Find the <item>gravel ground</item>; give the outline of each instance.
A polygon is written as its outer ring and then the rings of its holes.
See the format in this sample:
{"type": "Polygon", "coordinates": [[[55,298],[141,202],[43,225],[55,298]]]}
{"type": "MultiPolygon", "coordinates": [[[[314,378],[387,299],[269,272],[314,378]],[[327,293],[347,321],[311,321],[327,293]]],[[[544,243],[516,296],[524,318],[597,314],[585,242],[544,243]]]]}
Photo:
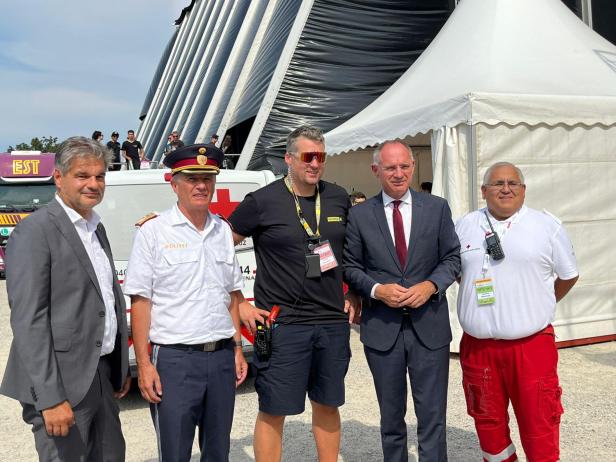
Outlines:
{"type": "MultiPolygon", "coordinates": [[[[613,460],[616,447],[616,400],[613,395],[616,388],[616,342],[560,350],[559,369],[565,410],[561,427],[561,461],[596,461],[613,460]]],[[[341,409],[343,431],[340,461],[382,461],[379,436],[379,414],[372,381],[356,330],[351,337],[353,356],[346,382],[347,402],[341,409]]],[[[450,369],[450,388],[448,408],[448,436],[449,460],[453,462],[480,461],[481,457],[472,421],[466,414],[458,358],[452,354],[450,369]]],[[[127,461],[157,461],[156,442],[148,408],[137,392],[133,391],[121,404],[121,418],[127,445],[127,461]]],[[[23,461],[37,460],[30,429],[22,422],[19,403],[2,396],[0,400],[0,460],[23,461]]],[[[230,460],[242,462],[254,460],[252,449],[252,431],[257,410],[257,397],[250,379],[238,390],[232,438],[230,460]]],[[[311,417],[308,404],[304,415],[289,417],[285,427],[283,461],[316,461],[316,452],[311,435],[311,417]]],[[[4,373],[11,337],[8,306],[4,280],[0,284],[0,375],[4,373]]],[[[409,447],[409,461],[417,462],[416,431],[412,403],[409,398],[408,415],[409,447]]],[[[513,427],[514,441],[521,459],[525,460],[515,426],[513,427]]],[[[198,460],[198,447],[194,445],[193,460],[198,460]]]]}

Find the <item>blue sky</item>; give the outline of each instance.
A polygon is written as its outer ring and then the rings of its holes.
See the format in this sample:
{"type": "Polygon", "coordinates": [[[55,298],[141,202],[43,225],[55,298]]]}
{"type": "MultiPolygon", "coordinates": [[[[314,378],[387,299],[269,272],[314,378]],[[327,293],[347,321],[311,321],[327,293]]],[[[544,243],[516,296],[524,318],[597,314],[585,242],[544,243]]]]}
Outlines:
{"type": "Polygon", "coordinates": [[[112,131],[117,130],[123,140],[128,129],[137,129],[139,124],[138,115],[160,57],[175,28],[173,22],[190,0],[21,0],[13,2],[1,0],[2,8],[0,19],[0,153],[8,147],[37,136],[57,136],[60,140],[73,135],[90,136],[95,129],[103,131],[107,142],[112,131]]]}

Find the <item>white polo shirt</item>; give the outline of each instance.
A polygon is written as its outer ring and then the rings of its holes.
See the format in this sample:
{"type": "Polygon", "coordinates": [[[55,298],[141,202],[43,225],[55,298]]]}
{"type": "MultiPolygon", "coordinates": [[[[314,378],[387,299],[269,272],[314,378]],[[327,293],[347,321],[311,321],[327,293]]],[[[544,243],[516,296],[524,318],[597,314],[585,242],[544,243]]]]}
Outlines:
{"type": "Polygon", "coordinates": [[[489,229],[484,209],[469,213],[457,222],[456,229],[460,242],[462,271],[457,303],[458,317],[464,331],[477,338],[516,339],[531,335],[543,329],[554,320],[556,302],[554,290],[555,277],[565,280],[572,279],[578,275],[573,247],[565,229],[557,218],[546,212],[540,212],[524,206],[514,216],[500,222],[490,215],[490,219],[499,236],[505,255],[503,261],[485,260],[486,250],[485,236],[489,229]],[[474,281],[491,277],[494,287],[496,303],[486,305],[478,305],[474,281]]]}
{"type": "Polygon", "coordinates": [[[204,231],[200,231],[184,216],[176,205],[159,216],[144,223],[137,232],[128,265],[124,288],[125,294],[142,296],[152,301],[150,340],[162,344],[198,344],[232,337],[236,332],[229,312],[231,291],[243,289],[244,281],[237,261],[230,227],[218,217],[209,213],[204,231]]]}

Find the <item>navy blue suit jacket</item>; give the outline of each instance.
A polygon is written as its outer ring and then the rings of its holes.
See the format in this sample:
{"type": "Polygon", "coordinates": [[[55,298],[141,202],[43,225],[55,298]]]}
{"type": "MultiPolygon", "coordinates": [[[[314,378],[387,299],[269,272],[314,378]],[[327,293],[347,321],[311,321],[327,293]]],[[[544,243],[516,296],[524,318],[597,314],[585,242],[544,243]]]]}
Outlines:
{"type": "Polygon", "coordinates": [[[402,309],[391,308],[379,300],[371,299],[370,292],[375,283],[395,283],[408,287],[427,280],[433,281],[439,291],[418,309],[410,309],[413,326],[421,342],[429,349],[441,348],[451,342],[452,338],[445,292],[460,272],[460,245],[446,200],[426,193],[418,193],[411,190],[412,204],[411,231],[406,266],[402,268],[397,257],[393,240],[387,224],[381,193],[352,208],[349,214],[343,260],[345,281],[363,298],[363,304],[360,339],[365,345],[379,351],[387,351],[393,346],[402,324],[402,309]]]}

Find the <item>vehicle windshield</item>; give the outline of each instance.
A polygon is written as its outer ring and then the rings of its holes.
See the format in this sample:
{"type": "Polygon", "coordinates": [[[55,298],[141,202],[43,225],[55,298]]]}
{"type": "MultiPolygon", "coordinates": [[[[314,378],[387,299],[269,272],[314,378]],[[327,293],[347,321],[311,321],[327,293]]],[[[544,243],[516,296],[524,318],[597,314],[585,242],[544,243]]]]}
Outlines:
{"type": "Polygon", "coordinates": [[[32,211],[48,203],[55,196],[56,188],[54,184],[0,184],[0,212],[25,212],[32,211]]]}

